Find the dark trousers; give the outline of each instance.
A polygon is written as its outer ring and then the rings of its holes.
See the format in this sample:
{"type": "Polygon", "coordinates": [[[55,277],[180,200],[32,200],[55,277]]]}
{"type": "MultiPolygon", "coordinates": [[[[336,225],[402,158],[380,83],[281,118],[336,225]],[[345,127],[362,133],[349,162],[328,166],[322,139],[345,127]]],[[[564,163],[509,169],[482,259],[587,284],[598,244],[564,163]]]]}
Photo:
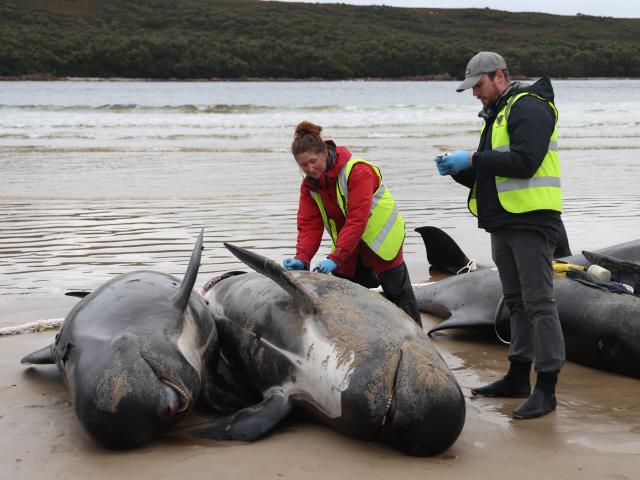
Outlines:
{"type": "Polygon", "coordinates": [[[492,257],[498,269],[506,304],[510,312],[511,342],[509,349],[509,360],[533,361],[536,372],[559,372],[565,360],[565,345],[553,292],[553,278],[552,259],[557,240],[557,233],[550,231],[519,229],[502,229],[491,233],[492,257]]]}
{"type": "Polygon", "coordinates": [[[422,324],[420,314],[408,271],[405,262],[391,269],[381,272],[375,272],[369,267],[367,267],[358,259],[354,278],[334,273],[338,277],[345,278],[368,288],[373,288],[381,286],[386,298],[403,310],[422,328],[422,324]]]}

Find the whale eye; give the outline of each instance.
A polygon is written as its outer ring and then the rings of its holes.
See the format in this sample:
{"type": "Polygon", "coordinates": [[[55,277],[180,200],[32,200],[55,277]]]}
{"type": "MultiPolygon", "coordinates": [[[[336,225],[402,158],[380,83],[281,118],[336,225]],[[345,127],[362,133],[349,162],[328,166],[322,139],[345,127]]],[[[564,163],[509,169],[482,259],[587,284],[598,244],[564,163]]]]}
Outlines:
{"type": "Polygon", "coordinates": [[[65,345],[63,354],[61,358],[63,365],[65,365],[71,352],[75,346],[73,343],[70,342],[65,345]]]}

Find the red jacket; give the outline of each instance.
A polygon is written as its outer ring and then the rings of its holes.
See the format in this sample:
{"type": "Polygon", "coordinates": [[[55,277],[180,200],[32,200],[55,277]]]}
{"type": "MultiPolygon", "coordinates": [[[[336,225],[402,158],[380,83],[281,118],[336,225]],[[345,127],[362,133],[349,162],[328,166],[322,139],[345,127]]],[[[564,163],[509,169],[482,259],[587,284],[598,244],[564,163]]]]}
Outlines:
{"type": "Polygon", "coordinates": [[[309,192],[318,192],[322,198],[328,217],[335,221],[338,233],[335,251],[327,256],[338,264],[336,271],[344,276],[354,276],[358,255],[362,258],[365,265],[372,267],[374,271],[381,272],[402,264],[403,260],[402,247],[394,260],[386,261],[377,256],[361,239],[367,224],[372,204],[372,198],[379,185],[379,178],[371,167],[362,163],[357,164],[352,168],[348,182],[347,219],[343,214],[336,199],[336,183],[340,171],[352,156],[347,147],[338,147],[331,141],[326,141],[330,148],[335,146],[336,156],[334,164],[317,181],[307,177],[302,181],[297,220],[298,232],[295,258],[309,264],[320,246],[324,228],[319,208],[309,192]]]}

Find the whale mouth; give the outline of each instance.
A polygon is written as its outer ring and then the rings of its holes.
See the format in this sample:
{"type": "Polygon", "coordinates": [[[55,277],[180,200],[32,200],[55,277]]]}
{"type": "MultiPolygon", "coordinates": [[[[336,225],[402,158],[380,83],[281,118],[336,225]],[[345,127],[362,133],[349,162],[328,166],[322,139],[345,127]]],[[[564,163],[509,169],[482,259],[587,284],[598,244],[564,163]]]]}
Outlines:
{"type": "Polygon", "coordinates": [[[202,287],[198,291],[199,294],[204,297],[208,291],[212,289],[216,284],[228,278],[235,276],[246,274],[248,272],[242,271],[231,271],[223,274],[217,277],[215,277],[210,280],[202,287]]]}
{"type": "Polygon", "coordinates": [[[188,410],[192,403],[192,399],[190,395],[181,387],[173,382],[163,377],[160,381],[175,391],[180,399],[180,403],[178,408],[176,412],[178,414],[182,413],[188,410]]]}
{"type": "Polygon", "coordinates": [[[397,386],[396,386],[398,375],[399,370],[401,365],[402,355],[402,350],[400,350],[400,354],[398,360],[395,371],[392,385],[389,393],[389,397],[387,403],[384,416],[381,421],[380,430],[386,425],[391,423],[394,417],[395,413],[397,393],[397,386]]]}
{"type": "Polygon", "coordinates": [[[154,362],[147,358],[144,351],[141,351],[141,356],[160,381],[162,383],[171,389],[178,396],[179,401],[174,413],[179,414],[184,412],[190,408],[193,402],[192,397],[186,390],[186,388],[170,380],[155,366],[154,362]]]}
{"type": "Polygon", "coordinates": [[[395,383],[391,390],[387,404],[385,414],[382,419],[380,427],[384,427],[384,426],[389,424],[393,419],[395,411],[396,395],[395,383]]]}

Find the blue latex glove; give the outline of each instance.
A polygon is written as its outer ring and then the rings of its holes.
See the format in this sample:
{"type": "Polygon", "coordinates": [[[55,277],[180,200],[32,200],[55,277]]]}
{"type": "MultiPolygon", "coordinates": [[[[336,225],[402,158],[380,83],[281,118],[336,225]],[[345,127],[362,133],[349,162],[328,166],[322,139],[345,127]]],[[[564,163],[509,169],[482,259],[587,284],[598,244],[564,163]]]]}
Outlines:
{"type": "Polygon", "coordinates": [[[435,158],[434,156],[434,161],[436,164],[438,171],[441,176],[445,176],[448,175],[448,167],[442,162],[443,156],[436,156],[435,158]]]}
{"type": "Polygon", "coordinates": [[[471,168],[471,152],[464,150],[458,150],[443,156],[435,157],[437,168],[441,176],[450,175],[455,175],[466,169],[471,168]]]}
{"type": "Polygon", "coordinates": [[[286,270],[305,270],[305,263],[301,261],[294,258],[287,258],[283,261],[283,265],[286,270]]]}
{"type": "Polygon", "coordinates": [[[328,258],[316,265],[316,267],[312,270],[315,272],[324,273],[328,273],[332,272],[336,267],[337,269],[337,264],[332,260],[328,258]]]}

